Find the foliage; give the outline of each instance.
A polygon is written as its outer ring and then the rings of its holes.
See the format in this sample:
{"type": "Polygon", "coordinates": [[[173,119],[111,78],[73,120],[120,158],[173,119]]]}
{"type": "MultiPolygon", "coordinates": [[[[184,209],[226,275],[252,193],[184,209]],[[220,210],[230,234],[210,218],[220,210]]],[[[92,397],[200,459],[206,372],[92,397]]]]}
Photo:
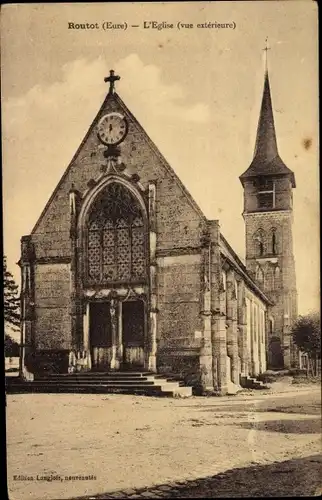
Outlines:
{"type": "Polygon", "coordinates": [[[305,316],[300,316],[294,324],[292,328],[292,334],[294,342],[301,351],[305,353],[311,358],[316,357],[320,358],[321,354],[321,330],[320,317],[319,313],[315,312],[309,314],[305,316]]]}
{"type": "Polygon", "coordinates": [[[4,319],[5,323],[11,326],[16,331],[20,329],[20,298],[19,293],[18,286],[15,282],[12,274],[8,271],[7,266],[6,258],[4,255],[3,260],[3,264],[4,298],[4,319]]]}

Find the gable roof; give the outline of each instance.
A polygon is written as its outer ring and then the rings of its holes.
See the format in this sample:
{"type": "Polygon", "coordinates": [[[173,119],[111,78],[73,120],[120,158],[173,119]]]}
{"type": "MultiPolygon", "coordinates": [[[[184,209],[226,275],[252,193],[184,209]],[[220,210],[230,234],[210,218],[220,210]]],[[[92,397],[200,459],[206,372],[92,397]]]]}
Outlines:
{"type": "Polygon", "coordinates": [[[57,193],[79,155],[84,145],[96,126],[103,113],[109,101],[112,100],[121,108],[124,113],[136,126],[142,134],[142,140],[145,141],[153,152],[158,158],[172,178],[174,178],[177,184],[184,194],[189,203],[202,219],[206,220],[206,217],[194,199],[184,185],[173,169],[150,138],[147,133],[116,92],[108,92],[101,106],[88,130],[75,153],[61,178],[45,206],[36,223],[31,232],[31,235],[35,233],[42,219],[46,213],[50,205],[53,201],[57,193]]]}

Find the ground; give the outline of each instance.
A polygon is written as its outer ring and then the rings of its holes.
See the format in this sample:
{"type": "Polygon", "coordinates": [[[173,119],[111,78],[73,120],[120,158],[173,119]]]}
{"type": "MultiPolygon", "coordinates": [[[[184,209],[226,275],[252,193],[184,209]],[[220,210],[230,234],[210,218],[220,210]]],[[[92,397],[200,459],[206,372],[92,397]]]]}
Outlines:
{"type": "Polygon", "coordinates": [[[209,498],[245,496],[300,496],[317,494],[321,485],[321,458],[320,386],[316,385],[300,387],[288,385],[284,390],[248,392],[230,397],[195,397],[184,399],[174,399],[119,395],[35,394],[7,395],[7,456],[9,500],[52,500],[78,498],[118,498],[200,497],[205,496],[209,498]],[[82,476],[95,476],[90,479],[66,479],[66,476],[82,476]]]}

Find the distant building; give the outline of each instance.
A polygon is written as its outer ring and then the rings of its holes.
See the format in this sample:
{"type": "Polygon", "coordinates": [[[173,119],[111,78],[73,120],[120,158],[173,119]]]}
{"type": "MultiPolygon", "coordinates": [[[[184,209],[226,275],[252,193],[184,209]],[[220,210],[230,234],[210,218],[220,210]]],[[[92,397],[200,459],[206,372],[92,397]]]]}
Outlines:
{"type": "Polygon", "coordinates": [[[289,366],[295,358],[289,335],[290,324],[296,315],[296,292],[292,237],[292,189],[295,185],[294,175],[278,156],[268,78],[266,74],[254,159],[250,167],[241,177],[245,195],[244,214],[246,229],[246,268],[220,232],[219,221],[207,219],[157,148],[114,90],[116,76],[111,72],[107,97],[30,235],[23,237],[20,263],[22,275],[22,334],[24,375],[38,374],[46,365],[59,372],[139,369],[182,376],[187,383],[223,394],[236,390],[244,378],[266,371],[268,357],[271,366],[289,366]]]}

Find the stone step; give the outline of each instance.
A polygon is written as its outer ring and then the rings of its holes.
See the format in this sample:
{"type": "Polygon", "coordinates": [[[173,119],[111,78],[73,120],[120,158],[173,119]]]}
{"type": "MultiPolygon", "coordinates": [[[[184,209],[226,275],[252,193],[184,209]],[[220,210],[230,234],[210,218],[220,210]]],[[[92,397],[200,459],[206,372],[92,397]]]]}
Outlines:
{"type": "Polygon", "coordinates": [[[59,378],[50,376],[46,377],[40,377],[34,380],[39,382],[60,383],[71,383],[69,382],[85,383],[100,384],[109,382],[122,383],[136,383],[147,382],[163,384],[166,383],[175,383],[180,386],[184,386],[184,383],[182,381],[178,381],[174,379],[170,379],[162,377],[157,378],[153,376],[141,377],[116,377],[112,376],[96,377],[92,377],[89,375],[86,377],[67,377],[69,376],[59,378]]]}
{"type": "Polygon", "coordinates": [[[135,377],[131,378],[111,377],[105,376],[107,377],[93,377],[87,376],[89,377],[66,377],[62,378],[46,377],[38,378],[34,380],[41,382],[68,383],[77,383],[90,382],[95,384],[99,383],[112,381],[129,383],[136,382],[138,383],[156,380],[152,377],[135,377]]]}
{"type": "Polygon", "coordinates": [[[147,383],[137,385],[125,384],[104,384],[100,385],[88,384],[84,383],[80,384],[76,383],[62,384],[57,383],[53,384],[49,384],[45,382],[41,383],[37,382],[22,382],[8,385],[7,388],[8,393],[38,392],[43,393],[113,393],[136,394],[174,397],[175,396],[188,397],[192,395],[192,389],[189,387],[182,387],[172,384],[157,385],[145,384],[147,383]]]}
{"type": "Polygon", "coordinates": [[[184,387],[184,382],[179,377],[169,376],[162,374],[155,374],[151,372],[116,372],[89,372],[69,374],[53,374],[35,377],[35,380],[44,381],[44,380],[62,382],[67,382],[71,381],[101,383],[105,381],[120,381],[124,382],[131,381],[141,382],[142,381],[153,381],[155,380],[163,383],[167,382],[176,383],[184,387]]]}
{"type": "Polygon", "coordinates": [[[259,380],[254,377],[247,376],[243,376],[242,378],[241,376],[241,386],[245,388],[252,389],[266,389],[268,388],[263,382],[259,380]]]}
{"type": "Polygon", "coordinates": [[[76,381],[64,380],[58,382],[54,380],[38,380],[32,383],[42,386],[46,385],[51,386],[71,386],[76,387],[80,386],[115,387],[146,387],[150,386],[155,387],[165,387],[171,390],[175,388],[180,387],[177,382],[168,382],[165,380],[150,380],[152,381],[142,379],[142,381],[137,381],[129,380],[125,381],[117,380],[92,380],[76,381]]]}

